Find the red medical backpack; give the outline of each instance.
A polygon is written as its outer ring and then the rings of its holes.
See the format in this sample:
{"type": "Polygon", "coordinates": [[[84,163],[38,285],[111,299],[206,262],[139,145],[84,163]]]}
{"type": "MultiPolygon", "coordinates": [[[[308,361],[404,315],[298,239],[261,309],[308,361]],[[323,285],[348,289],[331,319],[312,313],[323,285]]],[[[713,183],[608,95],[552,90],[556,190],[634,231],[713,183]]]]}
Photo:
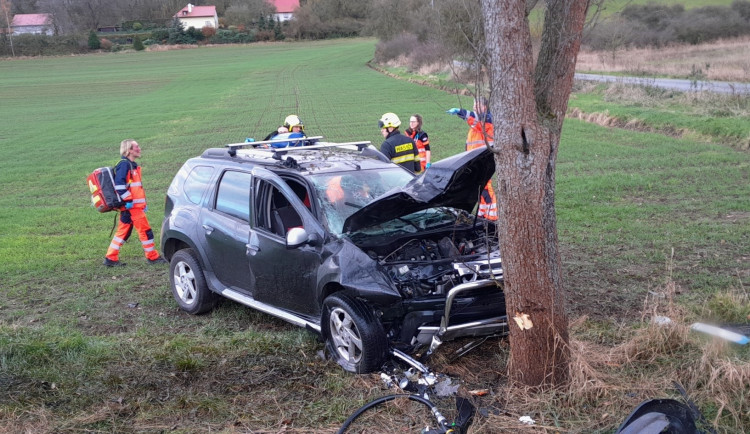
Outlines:
{"type": "Polygon", "coordinates": [[[102,167],[93,171],[87,178],[87,182],[91,195],[92,206],[102,213],[117,210],[122,204],[121,198],[115,189],[114,170],[112,167],[102,167]]]}

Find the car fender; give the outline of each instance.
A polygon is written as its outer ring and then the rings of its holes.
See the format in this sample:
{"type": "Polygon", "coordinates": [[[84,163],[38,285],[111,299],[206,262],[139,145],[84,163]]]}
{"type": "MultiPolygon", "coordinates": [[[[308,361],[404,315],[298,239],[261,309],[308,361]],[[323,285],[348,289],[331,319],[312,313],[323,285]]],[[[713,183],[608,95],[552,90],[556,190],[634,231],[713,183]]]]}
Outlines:
{"type": "Polygon", "coordinates": [[[324,288],[333,283],[338,285],[354,296],[361,297],[374,306],[387,306],[400,301],[402,298],[394,283],[378,263],[349,241],[345,239],[335,239],[324,246],[323,253],[324,260],[318,272],[320,304],[327,295],[324,288]]]}

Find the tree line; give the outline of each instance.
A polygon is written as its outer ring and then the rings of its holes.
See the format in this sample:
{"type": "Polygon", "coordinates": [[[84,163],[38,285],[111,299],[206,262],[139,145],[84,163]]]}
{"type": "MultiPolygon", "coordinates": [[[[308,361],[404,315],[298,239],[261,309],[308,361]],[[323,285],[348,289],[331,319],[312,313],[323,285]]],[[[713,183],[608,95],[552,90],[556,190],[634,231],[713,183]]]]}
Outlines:
{"type": "MultiPolygon", "coordinates": [[[[155,30],[156,37],[140,35],[141,39],[155,43],[240,43],[261,40],[276,40],[288,37],[299,39],[319,39],[356,36],[375,36],[380,40],[375,58],[381,63],[400,58],[411,69],[415,70],[426,64],[446,63],[458,59],[488,65],[488,59],[482,59],[484,34],[481,0],[302,0],[292,20],[282,24],[272,22],[275,9],[268,0],[1,0],[10,10],[8,17],[0,16],[0,22],[7,28],[7,22],[14,14],[49,13],[53,15],[57,40],[36,41],[26,37],[25,45],[37,47],[30,54],[44,54],[43,50],[62,46],[66,49],[86,50],[88,33],[104,26],[117,26],[126,31],[155,30]],[[215,5],[219,19],[220,27],[210,34],[197,30],[177,36],[172,28],[169,38],[160,37],[173,26],[172,17],[189,1],[196,5],[215,5]]],[[[730,7],[710,6],[686,10],[682,5],[631,5],[605,19],[597,19],[596,10],[605,4],[603,0],[590,0],[589,24],[585,30],[582,44],[592,49],[609,50],[632,46],[663,45],[674,42],[697,43],[719,38],[750,34],[750,0],[734,0],[730,7]]],[[[0,35],[0,55],[10,55],[8,36],[0,35]]],[[[534,8],[540,9],[542,1],[526,0],[527,15],[534,8]]],[[[542,23],[530,20],[532,36],[539,33],[542,23]]]]}

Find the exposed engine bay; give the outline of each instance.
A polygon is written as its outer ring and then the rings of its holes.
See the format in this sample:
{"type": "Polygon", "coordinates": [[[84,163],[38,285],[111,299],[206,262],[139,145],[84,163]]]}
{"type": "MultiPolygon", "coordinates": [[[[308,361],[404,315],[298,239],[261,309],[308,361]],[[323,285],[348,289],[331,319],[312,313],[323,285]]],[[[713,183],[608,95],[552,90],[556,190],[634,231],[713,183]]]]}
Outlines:
{"type": "Polygon", "coordinates": [[[479,279],[501,279],[503,274],[498,239],[493,223],[485,225],[477,225],[477,230],[445,231],[426,233],[419,237],[401,238],[378,249],[368,248],[368,254],[386,268],[390,276],[396,284],[403,297],[408,298],[430,295],[446,294],[454,286],[479,279]]]}

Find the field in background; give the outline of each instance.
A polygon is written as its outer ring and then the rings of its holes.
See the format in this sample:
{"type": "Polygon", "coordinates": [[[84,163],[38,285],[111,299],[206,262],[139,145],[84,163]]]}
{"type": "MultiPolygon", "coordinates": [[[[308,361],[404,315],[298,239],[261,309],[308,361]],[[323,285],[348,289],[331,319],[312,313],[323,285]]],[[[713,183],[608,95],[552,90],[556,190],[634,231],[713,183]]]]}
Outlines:
{"type": "Polygon", "coordinates": [[[608,73],[619,73],[623,75],[672,77],[699,80],[713,80],[743,82],[750,82],[750,38],[737,38],[735,39],[723,40],[697,45],[676,45],[661,49],[648,48],[636,49],[619,49],[611,51],[581,51],[578,57],[577,72],[608,73]]]}
{"type": "Polygon", "coordinates": [[[653,0],[605,0],[602,15],[607,16],[619,12],[626,7],[630,5],[643,5],[651,3],[658,3],[658,4],[671,6],[676,5],[683,5],[687,9],[709,6],[730,6],[734,0],[660,0],[656,2],[653,0]]]}
{"type": "MultiPolygon", "coordinates": [[[[167,185],[184,160],[212,147],[264,136],[292,112],[301,115],[308,133],[342,141],[369,140],[380,145],[377,120],[383,112],[423,113],[436,160],[461,151],[467,125],[444,112],[449,107],[470,105],[469,99],[384,76],[364,65],[373,54],[374,41],[359,39],[300,44],[291,43],[0,61],[0,276],[0,432],[139,431],[332,432],[361,404],[385,393],[377,376],[353,376],[317,356],[324,346],[304,331],[226,301],[211,315],[192,317],[179,312],[169,292],[167,269],[147,266],[138,245],[130,241],[123,250],[124,269],[109,270],[100,265],[108,243],[113,215],[99,215],[89,206],[84,178],[94,168],[115,163],[119,141],[130,136],[141,142],[150,221],[158,237],[167,185]]],[[[720,432],[743,432],[750,424],[745,392],[750,376],[749,351],[710,344],[687,332],[683,324],[694,321],[747,322],[750,273],[750,154],[723,144],[605,127],[571,119],[565,124],[557,169],[557,209],[560,241],[573,324],[576,381],[570,393],[533,403],[502,390],[507,343],[493,339],[467,357],[451,363],[440,356],[433,367],[462,380],[465,389],[489,387],[494,393],[474,401],[480,408],[474,433],[518,429],[518,416],[531,413],[540,425],[577,432],[610,431],[642,400],[672,394],[671,380],[682,382],[720,432]],[[661,330],[647,325],[652,313],[670,315],[679,325],[661,330]],[[723,378],[709,389],[707,374],[723,378]]],[[[575,97],[593,106],[599,100],[582,94],[575,97]]]]}

